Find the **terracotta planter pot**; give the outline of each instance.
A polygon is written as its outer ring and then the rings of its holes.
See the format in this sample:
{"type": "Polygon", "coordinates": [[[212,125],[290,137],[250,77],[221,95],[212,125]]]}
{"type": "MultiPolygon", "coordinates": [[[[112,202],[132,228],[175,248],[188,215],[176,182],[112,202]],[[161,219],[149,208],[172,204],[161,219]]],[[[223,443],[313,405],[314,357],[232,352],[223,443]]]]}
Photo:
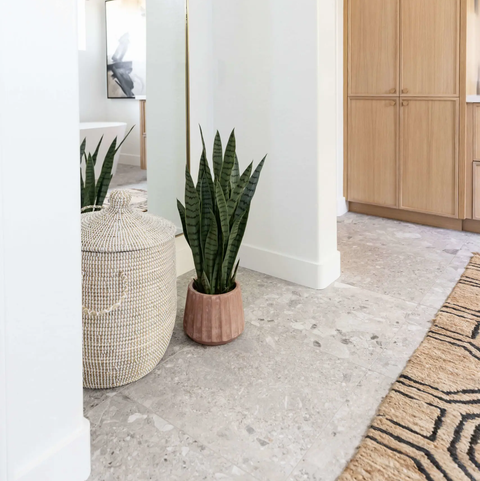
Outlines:
{"type": "Polygon", "coordinates": [[[227,344],[241,335],[244,330],[245,324],[243,305],[240,286],[237,282],[236,288],[232,291],[228,293],[219,295],[208,295],[197,292],[193,287],[193,282],[189,285],[187,296],[184,318],[184,329],[186,334],[193,340],[201,344],[212,346],[227,344]]]}

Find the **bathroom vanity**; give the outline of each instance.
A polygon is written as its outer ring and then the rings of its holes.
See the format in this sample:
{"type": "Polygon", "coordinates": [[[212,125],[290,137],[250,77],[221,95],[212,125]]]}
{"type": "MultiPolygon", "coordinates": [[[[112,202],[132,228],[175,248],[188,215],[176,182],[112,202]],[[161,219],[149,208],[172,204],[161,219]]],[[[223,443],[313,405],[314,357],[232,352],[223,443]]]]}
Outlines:
{"type": "Polygon", "coordinates": [[[345,5],[345,195],[352,211],[447,228],[480,232],[480,94],[479,88],[480,54],[480,16],[478,0],[346,0],[345,5]]]}

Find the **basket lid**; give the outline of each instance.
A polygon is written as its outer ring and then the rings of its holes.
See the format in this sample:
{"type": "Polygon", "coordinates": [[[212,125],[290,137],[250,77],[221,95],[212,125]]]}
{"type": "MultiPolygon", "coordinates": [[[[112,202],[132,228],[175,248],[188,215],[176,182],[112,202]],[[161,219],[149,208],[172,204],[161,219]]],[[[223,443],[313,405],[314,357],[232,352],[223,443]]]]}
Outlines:
{"type": "Polygon", "coordinates": [[[128,191],[116,190],[110,195],[109,204],[106,208],[100,211],[82,215],[82,251],[95,252],[124,252],[142,250],[154,247],[173,239],[177,230],[174,224],[162,218],[136,210],[130,205],[132,196],[128,191]]]}

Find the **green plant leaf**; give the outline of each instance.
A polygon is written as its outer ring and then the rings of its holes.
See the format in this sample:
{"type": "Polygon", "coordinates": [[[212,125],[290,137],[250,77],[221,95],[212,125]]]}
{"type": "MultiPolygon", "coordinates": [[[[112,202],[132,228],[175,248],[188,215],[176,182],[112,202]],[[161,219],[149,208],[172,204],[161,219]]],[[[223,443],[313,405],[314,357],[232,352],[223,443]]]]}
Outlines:
{"type": "Polygon", "coordinates": [[[189,242],[192,252],[198,278],[200,279],[203,271],[202,264],[202,254],[200,236],[200,201],[197,194],[195,186],[188,168],[186,168],[185,173],[186,186],[185,187],[185,212],[186,226],[189,242]]]}
{"type": "Polygon", "coordinates": [[[103,134],[98,144],[92,157],[94,165],[96,165],[97,158],[103,139],[103,134]]]}
{"type": "Polygon", "coordinates": [[[218,213],[220,221],[221,229],[222,233],[223,245],[226,248],[228,242],[229,234],[229,220],[227,206],[223,191],[221,187],[219,182],[216,182],[216,201],[218,213]]]}
{"type": "Polygon", "coordinates": [[[235,221],[232,227],[222,266],[222,287],[227,286],[227,281],[230,277],[232,272],[233,266],[237,257],[246,228],[247,220],[248,222],[249,209],[246,210],[242,216],[235,221]]]}
{"type": "Polygon", "coordinates": [[[205,244],[210,227],[211,218],[210,213],[214,209],[212,195],[208,184],[207,175],[208,175],[205,171],[201,181],[199,197],[200,197],[201,219],[201,240],[202,252],[204,252],[205,244]]]}
{"type": "Polygon", "coordinates": [[[127,139],[135,127],[135,125],[134,124],[124,137],[121,143],[117,145],[115,153],[117,153],[120,148],[121,148],[123,144],[127,139]]]}
{"type": "Polygon", "coordinates": [[[113,167],[114,159],[116,154],[117,148],[116,149],[117,137],[112,142],[108,150],[104,160],[98,182],[97,196],[96,201],[96,205],[102,206],[106,196],[108,192],[108,190],[112,176],[111,172],[113,167]]]}
{"type": "Polygon", "coordinates": [[[249,207],[256,190],[260,176],[261,171],[265,163],[266,155],[259,164],[253,173],[238,203],[235,213],[235,220],[239,219],[249,207]]]}
{"type": "Polygon", "coordinates": [[[204,292],[204,293],[208,294],[211,293],[211,285],[209,280],[205,272],[203,272],[201,278],[201,282],[203,286],[204,292]]]}
{"type": "Polygon", "coordinates": [[[235,192],[235,188],[239,182],[240,176],[239,164],[237,155],[235,155],[234,165],[232,169],[231,177],[230,181],[231,189],[231,193],[235,192]]]}
{"type": "Polygon", "coordinates": [[[87,206],[95,205],[96,197],[95,172],[95,168],[91,154],[88,154],[86,165],[85,190],[86,199],[85,200],[87,206]]]}
{"type": "Polygon", "coordinates": [[[253,161],[243,173],[231,195],[231,196],[227,204],[228,214],[231,224],[234,220],[233,215],[235,211],[238,201],[243,193],[246,186],[250,179],[250,177],[253,167],[253,161]]]}
{"type": "Polygon", "coordinates": [[[181,202],[177,199],[177,206],[181,220],[183,232],[185,238],[188,244],[189,244],[187,231],[186,227],[185,208],[181,202]]]}
{"type": "Polygon", "coordinates": [[[204,268],[204,272],[214,285],[214,279],[213,274],[215,262],[218,254],[218,230],[216,218],[213,212],[214,211],[210,211],[210,228],[206,240],[205,245],[204,268]]]}
{"type": "Polygon", "coordinates": [[[223,260],[223,248],[221,244],[218,249],[217,256],[215,260],[214,268],[212,276],[212,289],[214,294],[222,293],[222,289],[220,289],[221,283],[221,279],[218,278],[221,276],[221,268],[223,260]]]}
{"type": "Polygon", "coordinates": [[[220,177],[220,184],[226,198],[229,198],[229,194],[230,180],[235,160],[236,148],[235,131],[233,130],[230,136],[226,149],[220,177]]]}
{"type": "Polygon", "coordinates": [[[83,158],[85,154],[86,144],[86,137],[81,144],[80,147],[80,165],[82,162],[83,158]]]}
{"type": "Polygon", "coordinates": [[[238,269],[240,262],[240,260],[238,260],[238,261],[235,268],[232,276],[230,280],[230,289],[233,289],[235,286],[236,282],[236,278],[238,269]]]}
{"type": "Polygon", "coordinates": [[[223,162],[223,150],[221,138],[220,133],[217,131],[214,142],[213,153],[213,157],[214,179],[215,181],[220,180],[223,162]]]}

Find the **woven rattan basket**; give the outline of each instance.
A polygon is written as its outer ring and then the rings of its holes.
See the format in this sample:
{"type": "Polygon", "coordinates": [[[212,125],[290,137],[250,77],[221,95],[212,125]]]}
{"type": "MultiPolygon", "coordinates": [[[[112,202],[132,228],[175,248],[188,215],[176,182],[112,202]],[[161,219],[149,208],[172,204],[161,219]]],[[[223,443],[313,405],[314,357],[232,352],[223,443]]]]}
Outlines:
{"type": "Polygon", "coordinates": [[[149,373],[163,357],[170,341],[176,316],[175,226],[166,220],[137,211],[130,206],[131,194],[124,191],[114,191],[110,197],[110,204],[105,210],[82,215],[83,324],[83,360],[84,386],[90,388],[111,388],[134,382],[149,373]]]}

